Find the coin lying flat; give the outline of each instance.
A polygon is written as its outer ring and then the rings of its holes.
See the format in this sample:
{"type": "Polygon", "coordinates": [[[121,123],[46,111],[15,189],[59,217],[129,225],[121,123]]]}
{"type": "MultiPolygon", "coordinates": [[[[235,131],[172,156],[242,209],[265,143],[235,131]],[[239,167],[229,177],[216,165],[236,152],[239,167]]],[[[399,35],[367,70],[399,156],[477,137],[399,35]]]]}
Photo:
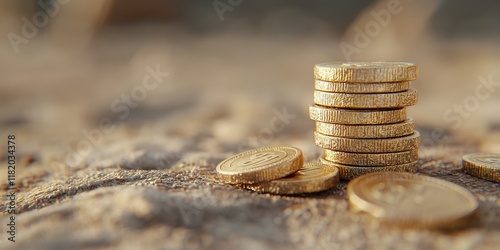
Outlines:
{"type": "Polygon", "coordinates": [[[435,228],[446,227],[463,223],[468,218],[475,213],[478,208],[478,202],[474,196],[467,189],[452,183],[436,178],[406,173],[383,172],[364,175],[349,182],[347,188],[347,192],[350,204],[353,209],[365,212],[384,221],[401,225],[426,228],[435,228]]]}
{"type": "Polygon", "coordinates": [[[327,160],[321,157],[319,160],[322,163],[329,166],[339,168],[339,175],[340,179],[345,180],[350,180],[355,178],[369,173],[390,171],[395,172],[405,172],[416,173],[418,170],[418,165],[416,161],[414,162],[404,164],[388,166],[374,167],[353,166],[335,163],[327,160]]]}
{"type": "Polygon", "coordinates": [[[410,89],[410,81],[393,82],[371,83],[344,82],[330,82],[318,80],[315,80],[315,89],[321,91],[327,92],[344,93],[386,93],[401,92],[410,89]]]}
{"type": "Polygon", "coordinates": [[[316,131],[319,133],[338,137],[357,138],[384,138],[399,137],[412,134],[415,127],[414,119],[409,118],[409,119],[403,122],[390,124],[376,125],[354,125],[336,124],[330,123],[316,122],[316,131]]]}
{"type": "Polygon", "coordinates": [[[462,162],[464,171],[469,174],[480,178],[496,182],[500,182],[500,154],[470,154],[463,156],[462,162]]]}
{"type": "Polygon", "coordinates": [[[324,158],[329,161],[341,164],[359,166],[370,166],[374,167],[383,166],[398,165],[418,161],[418,149],[407,151],[391,153],[350,153],[348,152],[334,151],[326,149],[324,151],[324,158]]]}
{"type": "Polygon", "coordinates": [[[329,136],[314,132],[315,144],[325,149],[347,152],[360,153],[381,153],[396,152],[409,151],[415,149],[417,149],[420,144],[420,134],[416,130],[413,134],[406,136],[394,138],[376,139],[358,139],[338,137],[329,136]]]}
{"type": "Polygon", "coordinates": [[[411,89],[403,92],[391,93],[376,93],[372,94],[358,93],[353,94],[347,93],[336,93],[317,91],[314,92],[314,103],[322,106],[331,107],[342,108],[365,109],[395,108],[400,108],[408,106],[414,106],[417,102],[417,90],[411,89]]]}
{"type": "Polygon", "coordinates": [[[315,105],[311,105],[309,109],[310,118],[316,121],[328,123],[343,124],[384,124],[401,122],[407,119],[407,113],[406,108],[397,109],[377,110],[355,110],[343,109],[327,108],[315,105]]]}
{"type": "Polygon", "coordinates": [[[408,81],[415,80],[418,75],[418,68],[416,64],[404,62],[328,62],[324,63],[316,64],[314,68],[314,73],[315,79],[333,82],[389,82],[408,81]]]}
{"type": "Polygon", "coordinates": [[[272,181],[249,185],[245,185],[244,187],[255,191],[275,194],[286,195],[317,192],[329,189],[337,185],[339,181],[339,170],[334,167],[330,167],[317,162],[307,163],[296,172],[288,176],[272,181]]]}
{"type": "Polygon", "coordinates": [[[278,146],[274,147],[268,147],[246,151],[231,157],[223,161],[217,165],[216,170],[221,181],[233,184],[244,183],[249,184],[269,181],[283,177],[293,173],[300,169],[303,164],[303,159],[302,152],[299,148],[284,146],[278,146]]]}

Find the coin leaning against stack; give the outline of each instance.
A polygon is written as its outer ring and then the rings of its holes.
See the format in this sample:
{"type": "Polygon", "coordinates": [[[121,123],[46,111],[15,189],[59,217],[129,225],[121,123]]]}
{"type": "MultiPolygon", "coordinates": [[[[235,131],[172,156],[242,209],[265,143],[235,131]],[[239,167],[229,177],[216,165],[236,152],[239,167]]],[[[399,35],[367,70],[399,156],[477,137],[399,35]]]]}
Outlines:
{"type": "Polygon", "coordinates": [[[417,79],[418,73],[418,68],[416,64],[403,62],[330,62],[315,65],[314,70],[315,83],[314,104],[309,109],[310,118],[316,122],[315,143],[324,149],[324,155],[318,160],[323,164],[338,168],[340,172],[340,179],[349,180],[367,173],[387,171],[402,172],[417,172],[418,149],[420,142],[420,134],[414,130],[415,124],[413,120],[407,116],[406,107],[416,105],[418,98],[417,91],[411,88],[411,81],[417,79]]]}
{"type": "Polygon", "coordinates": [[[223,182],[230,184],[236,184],[244,188],[250,189],[259,192],[286,195],[317,192],[329,189],[337,185],[339,181],[339,170],[316,162],[303,164],[303,160],[302,151],[298,148],[286,146],[277,146],[256,149],[243,152],[228,158],[217,165],[216,169],[219,179],[223,182]]]}

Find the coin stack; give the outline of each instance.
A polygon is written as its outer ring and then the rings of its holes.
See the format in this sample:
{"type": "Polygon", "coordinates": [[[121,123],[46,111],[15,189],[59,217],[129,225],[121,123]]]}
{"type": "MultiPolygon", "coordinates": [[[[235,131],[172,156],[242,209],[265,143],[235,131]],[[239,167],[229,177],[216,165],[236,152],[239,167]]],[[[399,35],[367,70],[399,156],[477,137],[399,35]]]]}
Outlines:
{"type": "Polygon", "coordinates": [[[314,68],[315,83],[314,104],[309,108],[310,118],[316,122],[315,143],[324,149],[324,154],[319,160],[324,164],[340,168],[340,179],[349,180],[367,173],[384,171],[407,172],[417,172],[418,149],[420,142],[420,134],[414,130],[414,120],[407,117],[406,107],[417,104],[417,91],[410,87],[410,81],[415,80],[418,74],[418,67],[415,63],[395,62],[332,62],[317,64],[314,68]]]}

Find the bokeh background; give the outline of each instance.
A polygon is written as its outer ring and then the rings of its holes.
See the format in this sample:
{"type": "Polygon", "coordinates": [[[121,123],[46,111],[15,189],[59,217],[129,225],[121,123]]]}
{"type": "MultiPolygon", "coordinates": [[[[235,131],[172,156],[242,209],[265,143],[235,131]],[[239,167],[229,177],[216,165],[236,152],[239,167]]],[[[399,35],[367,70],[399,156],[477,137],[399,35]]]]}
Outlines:
{"type": "MultiPolygon", "coordinates": [[[[312,66],[318,62],[346,60],[396,60],[417,62],[420,68],[420,77],[413,85],[420,93],[419,105],[411,109],[411,114],[419,124],[447,128],[485,140],[492,139],[487,135],[500,129],[498,110],[500,103],[498,87],[494,88],[490,95],[476,105],[471,100],[472,109],[460,118],[461,123],[443,118],[445,112],[464,102],[481,83],[480,77],[500,81],[499,69],[500,5],[495,1],[483,1],[476,3],[465,1],[396,1],[399,12],[391,15],[387,24],[383,27],[371,13],[388,12],[388,1],[310,1],[151,1],[126,1],[5,1],[1,2],[0,29],[4,38],[0,42],[1,88],[1,112],[0,125],[3,131],[26,129],[33,135],[46,135],[50,138],[81,136],[82,126],[94,127],[101,117],[116,119],[116,114],[109,109],[112,101],[140,83],[147,66],[159,64],[162,70],[170,72],[168,79],[146,97],[126,120],[142,126],[152,119],[159,119],[187,111],[191,105],[201,105],[205,102],[216,102],[224,106],[250,105],[252,112],[269,112],[273,108],[282,108],[274,101],[284,99],[295,101],[287,105],[296,106],[305,121],[307,108],[312,100],[312,66]],[[355,45],[356,29],[365,31],[372,21],[378,22],[379,31],[372,28],[374,35],[361,47],[355,45]],[[346,56],[341,47],[342,41],[359,49],[346,56]],[[27,25],[23,18],[35,26],[35,31],[24,34],[27,25]],[[46,21],[42,14],[48,12],[50,17],[46,21]],[[10,38],[11,32],[23,38],[10,38]]],[[[262,126],[249,115],[235,125],[222,123],[223,128],[248,124],[258,129],[262,126]]],[[[191,116],[186,126],[197,126],[196,116],[191,116]]],[[[244,139],[250,131],[245,131],[239,135],[233,135],[234,140],[244,139]]],[[[206,112],[215,114],[220,111],[206,107],[206,112]]],[[[308,122],[307,129],[311,128],[313,122],[308,122]]],[[[203,127],[215,124],[198,124],[203,127]]]]}
{"type": "MultiPolygon", "coordinates": [[[[185,157],[201,157],[217,155],[204,162],[213,168],[224,156],[252,147],[287,144],[303,148],[306,159],[315,159],[321,152],[313,143],[314,124],[308,117],[307,110],[313,98],[313,65],[320,62],[352,60],[369,61],[407,61],[419,63],[419,79],[412,84],[419,92],[419,104],[410,108],[410,114],[424,133],[421,157],[432,157],[435,147],[426,150],[426,146],[465,140],[473,146],[444,154],[445,159],[458,165],[463,152],[500,152],[500,2],[492,0],[476,1],[412,1],[408,0],[392,1],[281,1],[220,0],[212,1],[109,0],[91,1],[34,1],[0,1],[0,139],[15,133],[18,142],[19,178],[22,191],[27,193],[20,204],[29,204],[30,191],[59,178],[75,175],[75,169],[96,169],[117,166],[127,169],[181,169],[185,157]],[[148,66],[169,73],[154,89],[145,91],[145,97],[128,104],[123,98],[135,91],[148,73],[148,66]],[[267,134],[263,133],[277,112],[286,112],[293,115],[283,130],[267,134]],[[111,122],[114,132],[106,133],[97,131],[103,118],[111,122]],[[382,24],[375,15],[390,12],[388,21],[382,24]],[[352,45],[357,48],[347,55],[341,44],[352,45]],[[90,141],[87,132],[98,142],[86,147],[80,142],[90,141]],[[368,39],[360,44],[360,30],[368,39]],[[464,106],[462,115],[456,109],[458,104],[464,106]],[[487,89],[482,79],[492,82],[487,89]],[[479,98],[476,88],[482,88],[479,98]]],[[[65,199],[59,196],[43,205],[28,206],[21,211],[31,211],[65,199]]],[[[0,157],[5,162],[6,145],[2,142],[0,157]]],[[[2,184],[8,178],[2,173],[2,184]]]]}

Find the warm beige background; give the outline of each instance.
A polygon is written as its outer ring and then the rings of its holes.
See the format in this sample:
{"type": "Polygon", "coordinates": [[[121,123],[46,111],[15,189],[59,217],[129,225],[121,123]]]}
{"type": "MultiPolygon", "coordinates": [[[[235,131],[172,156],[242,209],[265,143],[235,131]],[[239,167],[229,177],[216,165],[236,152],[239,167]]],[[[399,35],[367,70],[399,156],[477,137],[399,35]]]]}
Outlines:
{"type": "MultiPolygon", "coordinates": [[[[297,197],[282,197],[258,194],[218,183],[214,175],[215,164],[244,148],[272,145],[292,145],[303,149],[307,161],[317,158],[321,151],[313,142],[314,123],[308,119],[307,108],[312,101],[312,68],[315,63],[333,60],[346,60],[338,44],[353,41],[356,27],[363,27],[372,20],[369,11],[385,9],[385,2],[346,7],[345,17],[336,19],[317,10],[329,8],[341,14],[343,6],[330,6],[276,3],[265,11],[255,11],[260,3],[241,3],[221,21],[212,5],[204,5],[202,11],[189,1],[185,5],[174,2],[152,22],[137,22],[143,15],[129,17],[130,10],[122,10],[107,1],[81,7],[77,1],[64,5],[48,26],[15,53],[7,38],[0,43],[0,139],[13,132],[16,136],[18,164],[17,179],[20,186],[17,247],[76,248],[144,248],[255,248],[382,249],[456,249],[493,248],[499,244],[500,216],[500,184],[478,179],[461,173],[461,155],[472,152],[500,152],[500,86],[495,88],[457,128],[442,118],[446,111],[475,96],[475,90],[481,83],[478,77],[492,77],[494,82],[500,82],[500,51],[498,36],[493,30],[498,20],[485,15],[475,19],[463,13],[463,21],[446,11],[450,3],[400,1],[404,11],[392,17],[391,22],[352,60],[397,60],[418,62],[421,76],[413,85],[419,92],[419,104],[409,110],[423,136],[420,172],[448,180],[471,189],[481,202],[481,212],[476,225],[453,233],[383,228],[367,218],[349,212],[345,194],[345,184],[323,193],[297,197]],[[123,118],[111,109],[112,102],[142,83],[147,66],[157,66],[170,74],[123,118]],[[76,166],[65,159],[83,141],[89,141],[81,131],[95,131],[103,118],[111,119],[116,129],[91,146],[92,151],[76,166]],[[272,139],[259,137],[276,115],[274,109],[295,115],[283,130],[272,134],[272,139]]],[[[17,7],[2,16],[1,34],[20,33],[22,16],[32,17],[27,7],[17,7]]],[[[1,143],[2,188],[6,187],[6,169],[5,142],[1,143]]],[[[478,11],[496,10],[496,4],[485,4],[478,11]]],[[[2,233],[1,245],[11,246],[2,233]]],[[[464,4],[450,9],[473,8],[464,4]]]]}

